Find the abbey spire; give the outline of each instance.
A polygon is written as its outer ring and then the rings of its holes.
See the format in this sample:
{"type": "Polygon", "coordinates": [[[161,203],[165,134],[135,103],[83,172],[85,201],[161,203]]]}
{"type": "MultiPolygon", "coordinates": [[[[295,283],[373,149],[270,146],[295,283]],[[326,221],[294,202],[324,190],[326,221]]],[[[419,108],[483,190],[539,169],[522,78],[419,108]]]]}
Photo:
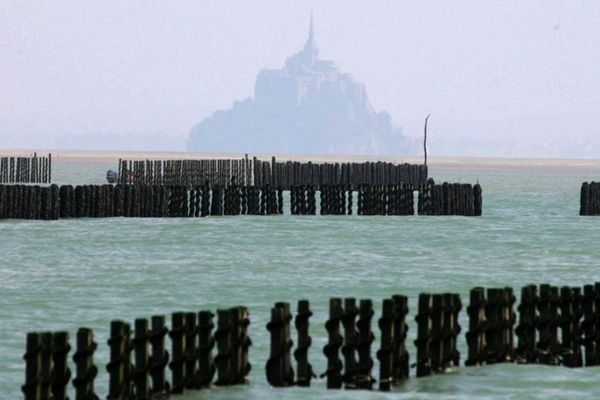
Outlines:
{"type": "Polygon", "coordinates": [[[314,59],[318,58],[318,49],[316,41],[314,37],[314,30],[313,15],[311,11],[311,17],[310,22],[309,33],[308,38],[304,46],[303,52],[306,56],[310,56],[311,59],[314,59]]]}

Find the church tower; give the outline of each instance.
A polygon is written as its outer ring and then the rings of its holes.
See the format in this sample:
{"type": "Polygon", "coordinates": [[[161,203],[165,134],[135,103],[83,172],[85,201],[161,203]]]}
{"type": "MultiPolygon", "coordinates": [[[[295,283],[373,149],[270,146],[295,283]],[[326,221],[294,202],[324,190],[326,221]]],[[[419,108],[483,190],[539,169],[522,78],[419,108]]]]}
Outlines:
{"type": "Polygon", "coordinates": [[[314,35],[314,30],[313,15],[311,11],[311,17],[310,22],[309,33],[308,38],[305,44],[303,49],[303,53],[307,61],[310,61],[311,64],[318,59],[318,47],[314,35]]]}
{"type": "Polygon", "coordinates": [[[291,74],[298,76],[302,75],[307,71],[311,71],[316,68],[321,70],[324,65],[318,57],[319,55],[318,47],[315,39],[314,30],[314,23],[312,13],[311,14],[310,25],[307,39],[302,50],[286,60],[286,67],[291,74]]]}

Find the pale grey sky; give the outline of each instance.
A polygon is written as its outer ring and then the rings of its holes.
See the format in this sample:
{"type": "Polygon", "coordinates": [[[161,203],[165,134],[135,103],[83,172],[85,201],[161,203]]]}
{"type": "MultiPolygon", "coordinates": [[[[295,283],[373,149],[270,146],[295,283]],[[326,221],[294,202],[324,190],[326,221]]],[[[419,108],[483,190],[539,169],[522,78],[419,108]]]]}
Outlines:
{"type": "Polygon", "coordinates": [[[432,112],[431,133],[434,154],[577,156],[600,157],[600,1],[398,1],[247,1],[22,1],[1,0],[0,9],[0,147],[75,145],[94,143],[94,135],[108,142],[121,135],[131,136],[139,149],[147,139],[147,147],[181,148],[191,127],[218,109],[229,108],[234,101],[252,96],[256,75],[261,68],[279,68],[286,58],[300,49],[306,38],[311,8],[314,12],[316,37],[322,58],[331,59],[365,85],[375,110],[387,110],[406,135],[421,135],[423,117],[432,112]]]}

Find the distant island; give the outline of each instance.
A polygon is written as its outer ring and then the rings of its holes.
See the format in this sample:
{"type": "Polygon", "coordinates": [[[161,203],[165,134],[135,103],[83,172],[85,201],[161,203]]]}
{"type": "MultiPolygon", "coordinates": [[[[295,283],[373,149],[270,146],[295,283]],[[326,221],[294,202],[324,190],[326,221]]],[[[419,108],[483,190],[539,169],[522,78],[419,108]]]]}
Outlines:
{"type": "Polygon", "coordinates": [[[375,112],[371,106],[364,85],[355,81],[350,74],[340,72],[334,62],[319,59],[317,45],[314,34],[313,22],[311,17],[308,39],[300,52],[287,59],[283,69],[265,69],[259,72],[256,82],[254,97],[235,102],[231,109],[217,111],[192,128],[187,143],[187,150],[203,152],[227,152],[321,154],[407,154],[415,149],[415,143],[402,134],[401,129],[393,126],[388,112],[375,112]]]}

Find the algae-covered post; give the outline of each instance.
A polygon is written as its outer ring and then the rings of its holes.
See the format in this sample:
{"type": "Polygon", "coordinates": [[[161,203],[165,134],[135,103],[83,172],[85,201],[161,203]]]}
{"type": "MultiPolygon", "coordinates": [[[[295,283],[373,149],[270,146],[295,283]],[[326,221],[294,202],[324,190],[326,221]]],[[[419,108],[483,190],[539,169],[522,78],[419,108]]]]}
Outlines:
{"type": "Polygon", "coordinates": [[[444,362],[443,342],[445,331],[444,321],[446,322],[444,317],[446,305],[445,302],[445,297],[441,294],[435,294],[432,296],[431,319],[431,331],[430,348],[431,372],[438,373],[444,372],[445,367],[444,362]]]}
{"type": "Polygon", "coordinates": [[[600,215],[600,182],[584,182],[581,187],[580,200],[580,215],[585,216],[589,216],[600,215]]]}
{"type": "Polygon", "coordinates": [[[502,342],[503,351],[502,356],[503,362],[514,362],[514,327],[516,320],[513,307],[516,300],[513,293],[513,289],[509,287],[502,288],[502,342]]]}
{"type": "Polygon", "coordinates": [[[357,358],[358,332],[356,326],[356,319],[359,313],[355,298],[346,298],[344,301],[344,312],[341,318],[341,323],[344,330],[344,342],[341,351],[344,358],[344,367],[343,380],[346,388],[357,388],[358,384],[358,362],[357,358]]]}
{"type": "Polygon", "coordinates": [[[557,365],[560,363],[559,356],[559,347],[557,337],[558,316],[557,303],[557,296],[558,288],[552,286],[547,284],[542,284],[540,287],[540,295],[538,305],[539,316],[537,352],[538,354],[537,359],[540,364],[557,365]]]}
{"type": "Polygon", "coordinates": [[[301,386],[310,386],[311,379],[315,376],[311,365],[308,360],[308,351],[312,342],[311,336],[309,334],[309,319],[312,315],[310,308],[310,304],[308,300],[298,300],[298,310],[295,319],[295,324],[297,335],[297,345],[294,354],[297,363],[296,374],[296,385],[301,386]]]}
{"type": "Polygon", "coordinates": [[[134,383],[135,393],[137,398],[145,399],[149,397],[149,340],[148,319],[136,319],[134,325],[135,335],[133,341],[135,365],[134,370],[134,383]]]}
{"type": "Polygon", "coordinates": [[[559,305],[561,319],[560,317],[561,344],[561,356],[562,364],[568,367],[579,367],[580,356],[579,341],[574,338],[577,333],[576,324],[577,322],[575,314],[575,292],[573,288],[566,286],[560,288],[560,301],[559,305]]]}
{"type": "Polygon", "coordinates": [[[242,305],[231,309],[232,325],[232,332],[231,367],[232,371],[231,384],[247,384],[247,376],[251,368],[248,355],[249,348],[252,344],[247,332],[248,326],[250,323],[248,309],[242,305]]]}
{"type": "Polygon", "coordinates": [[[26,363],[25,366],[25,384],[21,387],[25,400],[41,400],[40,376],[41,374],[41,348],[42,334],[35,332],[27,333],[26,347],[26,351],[23,357],[26,363]]]}
{"type": "Polygon", "coordinates": [[[201,387],[208,387],[212,381],[216,370],[212,354],[215,343],[213,332],[214,325],[213,320],[214,314],[209,311],[200,311],[198,314],[198,351],[199,373],[199,378],[198,382],[201,387]]]}
{"type": "Polygon", "coordinates": [[[339,298],[331,298],[329,308],[329,318],[326,323],[325,327],[328,333],[328,342],[324,347],[323,352],[327,359],[327,371],[321,377],[327,376],[327,389],[341,389],[343,381],[341,371],[342,373],[343,364],[339,357],[339,351],[343,344],[343,338],[340,333],[340,321],[343,315],[342,300],[339,298]]]}
{"type": "Polygon", "coordinates": [[[221,386],[226,386],[231,384],[232,372],[232,362],[231,358],[232,340],[232,334],[231,311],[228,309],[221,309],[217,311],[218,318],[217,329],[214,335],[216,342],[218,354],[215,358],[215,363],[217,370],[217,379],[215,384],[221,386]]]}
{"type": "Polygon", "coordinates": [[[380,365],[379,382],[379,389],[382,391],[389,391],[392,383],[394,382],[394,343],[395,339],[394,320],[394,304],[392,299],[384,299],[382,303],[382,310],[381,317],[378,321],[378,325],[381,332],[381,343],[380,348],[377,352],[377,356],[380,365]]]}
{"type": "Polygon", "coordinates": [[[537,355],[536,331],[538,322],[537,309],[538,298],[537,293],[537,287],[534,285],[527,285],[521,289],[521,301],[518,307],[519,317],[519,322],[515,331],[518,339],[518,343],[515,352],[515,358],[518,363],[536,363],[537,355]]]}
{"type": "Polygon", "coordinates": [[[276,303],[271,310],[271,320],[267,325],[267,329],[270,333],[271,339],[271,349],[270,356],[266,365],[266,372],[267,380],[273,387],[282,387],[294,385],[294,372],[291,363],[291,356],[290,351],[293,344],[291,339],[290,330],[290,322],[292,318],[289,303],[282,303],[276,303]]]}
{"type": "Polygon", "coordinates": [[[582,333],[585,355],[585,367],[598,365],[598,356],[597,352],[598,342],[598,328],[596,325],[597,306],[596,302],[597,294],[594,285],[585,285],[583,288],[583,297],[582,301],[583,315],[583,320],[581,324],[582,333]]]}
{"type": "Polygon", "coordinates": [[[408,297],[401,295],[393,295],[392,299],[394,307],[394,319],[393,354],[393,366],[394,382],[397,383],[409,377],[409,354],[406,348],[405,342],[408,332],[408,326],[406,323],[406,317],[409,311],[408,306],[408,297]]]}
{"type": "Polygon", "coordinates": [[[361,299],[359,306],[359,318],[357,322],[358,336],[358,341],[356,345],[358,353],[358,370],[357,383],[359,388],[364,389],[371,389],[374,382],[374,379],[371,374],[372,373],[373,361],[371,357],[371,346],[374,340],[374,336],[371,329],[371,321],[374,314],[372,301],[369,299],[361,299]]]}
{"type": "Polygon", "coordinates": [[[96,398],[94,386],[94,381],[97,374],[97,369],[94,363],[93,356],[97,346],[93,339],[93,333],[91,329],[85,328],[80,328],[77,333],[77,347],[73,359],[76,365],[76,376],[73,380],[73,384],[75,388],[75,400],[87,400],[96,398]]]}
{"type": "Polygon", "coordinates": [[[67,400],[66,391],[67,393],[67,387],[71,377],[71,372],[68,366],[68,354],[71,348],[69,341],[69,336],[67,332],[56,332],[53,334],[52,351],[52,367],[51,392],[53,400],[67,400]]]}
{"type": "Polygon", "coordinates": [[[110,348],[110,360],[106,367],[106,369],[109,374],[108,399],[119,399],[128,396],[132,383],[130,380],[132,374],[128,374],[130,367],[130,353],[131,349],[130,342],[130,337],[131,327],[125,322],[116,320],[111,322],[110,329],[110,337],[107,342],[110,348]]]}
{"type": "Polygon", "coordinates": [[[184,314],[185,324],[184,330],[185,332],[185,349],[184,353],[185,363],[184,383],[185,389],[198,389],[198,378],[197,359],[198,355],[196,343],[197,343],[197,329],[196,312],[187,312],[184,314]]]}
{"type": "Polygon", "coordinates": [[[183,312],[177,312],[172,314],[172,320],[171,329],[168,336],[171,338],[172,352],[172,359],[169,365],[171,372],[171,393],[175,394],[179,394],[183,393],[185,384],[185,371],[186,337],[185,320],[185,316],[183,312]]]}
{"type": "Polygon", "coordinates": [[[151,320],[152,328],[148,333],[151,347],[152,345],[152,355],[149,360],[150,377],[152,378],[152,383],[150,393],[153,396],[169,394],[169,391],[165,376],[165,370],[169,362],[169,354],[165,347],[165,337],[167,336],[168,330],[165,324],[165,317],[162,315],[154,315],[151,320]]]}
{"type": "Polygon", "coordinates": [[[462,329],[459,323],[459,314],[462,309],[462,302],[459,294],[453,293],[455,294],[450,294],[450,303],[449,312],[452,314],[451,319],[451,324],[448,333],[450,337],[449,343],[450,351],[449,358],[452,365],[458,367],[460,364],[460,354],[457,348],[458,336],[462,329]]]}
{"type": "Polygon", "coordinates": [[[427,376],[431,374],[431,358],[430,354],[431,332],[430,324],[431,306],[431,294],[420,293],[418,300],[418,313],[415,319],[417,326],[417,337],[414,342],[417,348],[416,361],[416,377],[422,377],[427,376]]]}

